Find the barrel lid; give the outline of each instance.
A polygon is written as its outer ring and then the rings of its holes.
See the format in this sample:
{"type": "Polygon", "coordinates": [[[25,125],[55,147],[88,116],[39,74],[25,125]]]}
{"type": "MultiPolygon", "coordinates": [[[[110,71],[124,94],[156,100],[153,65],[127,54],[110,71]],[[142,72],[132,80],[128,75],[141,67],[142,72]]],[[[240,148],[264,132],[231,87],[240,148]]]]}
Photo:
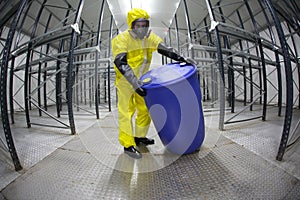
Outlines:
{"type": "Polygon", "coordinates": [[[140,80],[144,83],[143,88],[147,89],[152,88],[161,87],[159,86],[164,86],[176,83],[180,81],[188,78],[193,74],[195,73],[196,69],[194,65],[183,63],[170,63],[151,70],[149,71],[140,78],[140,80]]]}

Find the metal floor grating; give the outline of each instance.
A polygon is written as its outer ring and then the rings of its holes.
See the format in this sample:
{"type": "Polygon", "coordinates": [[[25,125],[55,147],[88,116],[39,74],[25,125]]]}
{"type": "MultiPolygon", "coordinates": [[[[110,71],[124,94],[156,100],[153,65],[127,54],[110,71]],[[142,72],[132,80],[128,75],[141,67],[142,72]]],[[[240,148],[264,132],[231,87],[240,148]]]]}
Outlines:
{"type": "MultiPolygon", "coordinates": [[[[138,199],[282,199],[300,199],[299,158],[299,145],[292,151],[288,151],[283,162],[275,161],[277,136],[273,131],[278,128],[275,122],[277,118],[264,122],[256,121],[251,124],[232,125],[228,131],[217,131],[217,126],[213,126],[214,116],[206,117],[206,138],[199,152],[179,157],[166,151],[155,132],[153,125],[148,135],[156,139],[155,145],[141,148],[144,157],[140,160],[133,160],[125,155],[118,143],[117,138],[116,112],[112,112],[99,120],[93,119],[89,120],[85,119],[80,122],[79,135],[72,136],[65,134],[50,134],[53,138],[40,132],[26,132],[27,128],[23,128],[23,137],[29,143],[33,140],[28,139],[37,137],[27,151],[32,156],[26,156],[31,162],[21,159],[25,169],[20,172],[14,172],[12,167],[6,162],[0,162],[1,191],[0,199],[16,200],[21,199],[138,199]],[[51,146],[46,153],[45,146],[51,146]]],[[[22,147],[19,151],[25,151],[22,147]]]]}

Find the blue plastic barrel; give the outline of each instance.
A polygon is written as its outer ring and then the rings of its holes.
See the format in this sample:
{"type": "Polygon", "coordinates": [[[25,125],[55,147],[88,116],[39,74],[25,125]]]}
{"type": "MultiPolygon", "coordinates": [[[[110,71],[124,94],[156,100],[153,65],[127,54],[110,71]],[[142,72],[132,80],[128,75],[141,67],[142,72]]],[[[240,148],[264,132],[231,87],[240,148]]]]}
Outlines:
{"type": "Polygon", "coordinates": [[[201,99],[201,94],[199,80],[198,80],[195,66],[189,64],[177,63],[171,63],[151,70],[142,76],[140,80],[146,84],[142,87],[147,91],[147,94],[144,98],[152,119],[154,125],[164,146],[170,151],[177,154],[187,154],[192,153],[199,149],[203,142],[205,135],[204,120],[201,99]]]}

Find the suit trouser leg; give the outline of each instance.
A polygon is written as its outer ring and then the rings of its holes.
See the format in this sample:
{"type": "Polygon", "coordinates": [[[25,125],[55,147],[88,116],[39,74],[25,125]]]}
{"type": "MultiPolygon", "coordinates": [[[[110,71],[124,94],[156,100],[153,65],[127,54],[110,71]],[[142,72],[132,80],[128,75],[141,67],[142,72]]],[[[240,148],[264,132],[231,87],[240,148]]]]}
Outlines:
{"type": "Polygon", "coordinates": [[[150,113],[149,115],[148,109],[145,103],[144,98],[140,96],[137,94],[135,94],[135,99],[136,103],[137,113],[135,121],[135,136],[138,137],[144,137],[146,136],[149,129],[150,124],[151,120],[150,113]]]}
{"type": "Polygon", "coordinates": [[[134,92],[128,84],[126,85],[127,84],[123,85],[119,85],[117,88],[118,102],[118,113],[119,133],[119,141],[121,145],[127,148],[127,147],[131,146],[135,146],[135,142],[133,136],[133,131],[132,118],[135,111],[134,96],[134,92]]]}

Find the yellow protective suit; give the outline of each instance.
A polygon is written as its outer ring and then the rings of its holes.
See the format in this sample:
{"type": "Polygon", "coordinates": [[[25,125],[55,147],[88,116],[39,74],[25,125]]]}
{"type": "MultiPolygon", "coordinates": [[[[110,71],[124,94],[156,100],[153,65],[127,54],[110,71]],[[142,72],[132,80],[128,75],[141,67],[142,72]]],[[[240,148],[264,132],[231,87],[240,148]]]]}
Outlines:
{"type": "MultiPolygon", "coordinates": [[[[131,146],[136,146],[134,139],[134,137],[145,137],[148,131],[151,119],[143,98],[137,94],[131,85],[114,65],[116,73],[116,80],[115,85],[117,89],[118,101],[118,112],[119,134],[119,141],[121,145],[127,148],[131,146]],[[135,122],[135,129],[133,126],[132,119],[136,111],[135,122]]],[[[127,20],[129,29],[119,34],[112,41],[112,51],[114,58],[121,53],[127,53],[127,62],[134,72],[138,79],[149,70],[150,63],[152,58],[152,53],[157,50],[158,45],[162,42],[161,38],[150,31],[146,38],[142,39],[138,39],[131,30],[131,23],[137,19],[143,18],[149,20],[149,16],[147,12],[141,9],[133,9],[128,13],[127,20]]]]}

